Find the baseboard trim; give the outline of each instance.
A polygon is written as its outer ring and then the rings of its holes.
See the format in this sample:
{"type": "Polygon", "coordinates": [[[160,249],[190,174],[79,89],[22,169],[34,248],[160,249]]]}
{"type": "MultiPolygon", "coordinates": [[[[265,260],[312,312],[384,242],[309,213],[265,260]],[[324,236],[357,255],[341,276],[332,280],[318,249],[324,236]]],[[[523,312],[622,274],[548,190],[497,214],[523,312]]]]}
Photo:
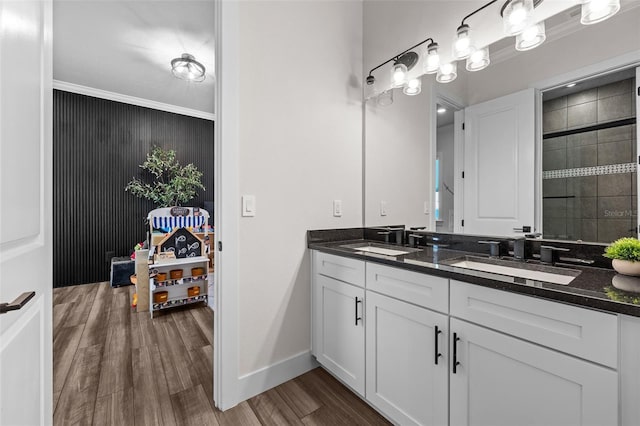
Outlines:
{"type": "Polygon", "coordinates": [[[164,111],[215,121],[215,114],[210,113],[203,111],[178,106],[136,97],[75,84],[57,80],[53,80],[53,88],[55,89],[84,95],[144,107],[164,111]]]}
{"type": "Polygon", "coordinates": [[[305,351],[267,367],[254,371],[238,378],[238,393],[239,401],[244,401],[309,371],[319,366],[319,365],[311,355],[311,351],[305,351]]]}

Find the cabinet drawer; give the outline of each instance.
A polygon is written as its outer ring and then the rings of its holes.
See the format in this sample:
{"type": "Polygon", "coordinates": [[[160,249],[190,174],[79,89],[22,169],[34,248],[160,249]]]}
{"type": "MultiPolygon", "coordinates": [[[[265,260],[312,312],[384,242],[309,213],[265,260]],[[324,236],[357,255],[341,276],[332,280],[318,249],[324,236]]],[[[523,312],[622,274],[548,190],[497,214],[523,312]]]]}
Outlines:
{"type": "Polygon", "coordinates": [[[313,251],[313,273],[322,275],[362,287],[364,287],[365,273],[365,265],[364,261],[337,256],[316,251],[313,251]]]}
{"type": "Polygon", "coordinates": [[[428,275],[411,271],[381,265],[373,263],[367,263],[366,268],[366,281],[367,289],[375,291],[386,295],[431,309],[446,313],[448,312],[448,279],[428,275]]]}
{"type": "Polygon", "coordinates": [[[596,311],[532,297],[488,288],[451,280],[450,286],[451,294],[451,315],[463,319],[533,342],[617,369],[618,335],[617,316],[596,311]]]}

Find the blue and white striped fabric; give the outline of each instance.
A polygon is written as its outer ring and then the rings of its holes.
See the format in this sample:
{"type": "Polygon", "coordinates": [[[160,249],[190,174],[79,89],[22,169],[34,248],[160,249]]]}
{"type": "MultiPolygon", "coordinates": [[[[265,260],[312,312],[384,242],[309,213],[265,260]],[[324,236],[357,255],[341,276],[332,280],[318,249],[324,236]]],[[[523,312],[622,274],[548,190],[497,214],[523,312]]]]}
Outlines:
{"type": "Polygon", "coordinates": [[[206,217],[202,216],[153,216],[152,221],[153,228],[162,228],[191,227],[200,227],[206,222],[206,217]]]}

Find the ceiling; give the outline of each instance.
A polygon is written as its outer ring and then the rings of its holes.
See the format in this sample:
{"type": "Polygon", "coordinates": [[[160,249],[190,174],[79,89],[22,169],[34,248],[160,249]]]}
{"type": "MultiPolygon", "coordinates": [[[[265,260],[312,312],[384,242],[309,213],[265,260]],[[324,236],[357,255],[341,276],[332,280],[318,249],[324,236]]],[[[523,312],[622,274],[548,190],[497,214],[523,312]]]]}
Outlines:
{"type": "Polygon", "coordinates": [[[214,113],[214,0],[180,1],[103,1],[53,0],[53,79],[60,81],[209,113],[214,113]],[[207,68],[206,79],[200,83],[192,83],[177,79],[171,73],[170,61],[184,53],[190,53],[207,68]]]}

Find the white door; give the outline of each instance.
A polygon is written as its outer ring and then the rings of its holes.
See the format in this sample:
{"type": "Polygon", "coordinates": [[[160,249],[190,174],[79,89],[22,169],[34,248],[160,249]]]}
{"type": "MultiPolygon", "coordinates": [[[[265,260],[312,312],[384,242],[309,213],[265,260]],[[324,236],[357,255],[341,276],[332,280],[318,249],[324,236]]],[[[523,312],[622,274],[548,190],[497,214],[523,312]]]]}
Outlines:
{"type": "Polygon", "coordinates": [[[367,306],[366,351],[366,398],[382,412],[395,422],[402,425],[446,425],[448,420],[448,381],[447,352],[448,319],[446,315],[441,314],[368,291],[366,297],[367,306]]]}
{"type": "Polygon", "coordinates": [[[452,426],[473,425],[509,426],[518,425],[560,425],[565,426],[590,425],[597,426],[618,424],[618,376],[616,371],[459,320],[451,319],[450,325],[452,364],[454,352],[458,363],[455,374],[450,373],[450,417],[452,426]],[[460,340],[453,343],[454,333],[460,340]]]}
{"type": "Polygon", "coordinates": [[[464,219],[463,233],[471,234],[510,236],[522,231],[515,231],[529,225],[534,230],[534,193],[535,113],[535,89],[529,89],[520,92],[465,108],[464,167],[464,219]]]}
{"type": "Polygon", "coordinates": [[[365,362],[364,294],[364,290],[346,283],[321,275],[315,275],[314,284],[317,288],[315,303],[316,312],[320,319],[320,329],[318,330],[316,355],[319,362],[346,384],[362,396],[364,396],[365,362]]]}
{"type": "Polygon", "coordinates": [[[25,293],[35,292],[35,296],[20,309],[0,314],[0,425],[32,425],[52,423],[52,228],[52,145],[51,1],[0,1],[0,271],[0,303],[11,303],[25,293]]]}

